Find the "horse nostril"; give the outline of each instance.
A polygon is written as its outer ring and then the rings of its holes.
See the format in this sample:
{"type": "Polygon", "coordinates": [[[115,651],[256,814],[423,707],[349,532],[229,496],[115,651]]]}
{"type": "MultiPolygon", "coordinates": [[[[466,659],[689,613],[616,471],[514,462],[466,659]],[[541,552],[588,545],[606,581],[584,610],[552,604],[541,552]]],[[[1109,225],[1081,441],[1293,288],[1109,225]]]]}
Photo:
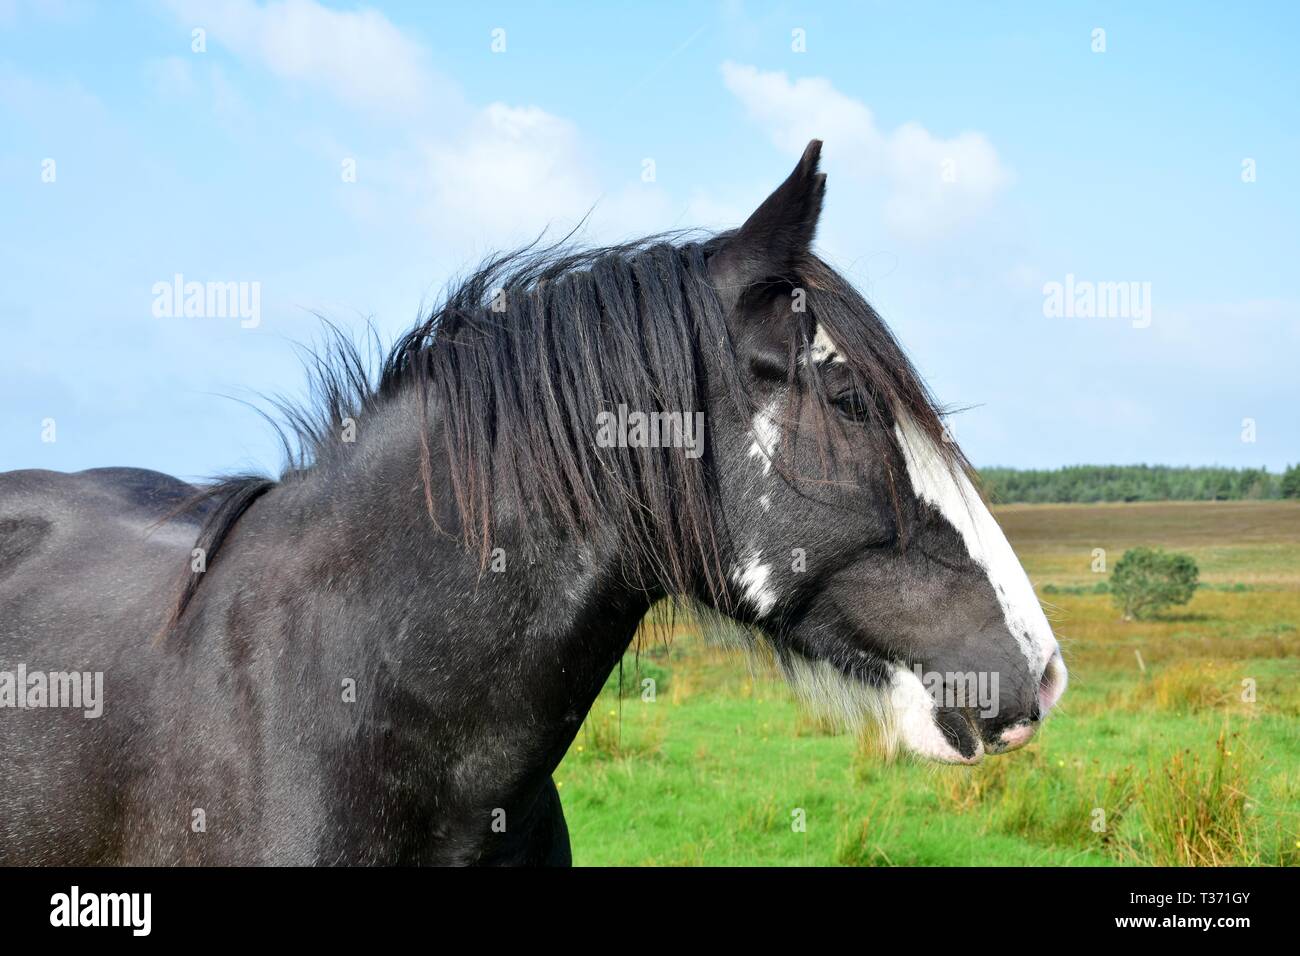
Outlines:
{"type": "Polygon", "coordinates": [[[1038,701],[1035,709],[1037,713],[1034,719],[1041,719],[1057,703],[1064,692],[1068,679],[1068,674],[1058,648],[1048,662],[1040,679],[1038,701]]]}
{"type": "Polygon", "coordinates": [[[1032,704],[1030,710],[1029,717],[1032,722],[1037,722],[1041,720],[1042,716],[1042,710],[1039,701],[1035,700],[1032,704]]]}

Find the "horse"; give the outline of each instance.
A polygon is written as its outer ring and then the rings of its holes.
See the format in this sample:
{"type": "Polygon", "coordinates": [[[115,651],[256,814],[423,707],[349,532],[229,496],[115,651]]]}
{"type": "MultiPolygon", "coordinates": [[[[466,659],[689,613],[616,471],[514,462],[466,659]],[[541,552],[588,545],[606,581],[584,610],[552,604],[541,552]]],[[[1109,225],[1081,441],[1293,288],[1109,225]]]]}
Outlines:
{"type": "Polygon", "coordinates": [[[960,765],[1025,746],[1061,696],[1068,677],[1059,647],[1035,594],[928,389],[879,315],[812,247],[826,192],[815,140],[789,176],[736,230],[662,235],[594,250],[563,242],[497,254],[444,293],[439,305],[375,361],[343,333],[310,361],[313,403],[283,408],[287,461],[279,478],[245,474],[196,485],[140,468],[0,474],[0,862],[25,865],[570,864],[572,851],[553,773],[648,611],[668,601],[729,622],[775,662],[801,697],[856,726],[874,727],[891,750],[960,765]],[[974,674],[981,694],[954,694],[974,674]]]}

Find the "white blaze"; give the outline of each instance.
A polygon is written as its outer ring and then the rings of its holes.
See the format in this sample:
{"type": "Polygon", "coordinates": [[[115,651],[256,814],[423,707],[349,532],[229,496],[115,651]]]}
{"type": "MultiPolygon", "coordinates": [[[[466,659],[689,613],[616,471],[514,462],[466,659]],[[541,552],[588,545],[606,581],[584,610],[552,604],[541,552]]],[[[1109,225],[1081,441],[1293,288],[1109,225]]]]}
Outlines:
{"type": "Polygon", "coordinates": [[[913,490],[920,498],[936,508],[959,533],[972,560],[985,570],[1002,609],[1007,627],[1018,642],[1033,674],[1041,674],[1058,645],[1027,576],[1000,527],[965,474],[950,467],[931,438],[905,415],[898,418],[895,430],[907,467],[913,490]]]}
{"type": "MultiPolygon", "coordinates": [[[[1002,531],[966,475],[951,468],[934,441],[906,416],[900,416],[895,430],[915,494],[938,511],[959,533],[971,559],[987,574],[1007,626],[1022,651],[1032,674],[1041,674],[1058,649],[1054,636],[1025,572],[1002,531]]],[[[910,751],[935,760],[952,763],[975,763],[985,754],[982,740],[971,757],[965,757],[951,745],[936,721],[937,703],[918,676],[900,663],[893,664],[885,687],[873,687],[845,675],[828,661],[787,654],[782,660],[783,671],[798,694],[815,709],[836,717],[855,729],[871,721],[881,729],[889,752],[901,745],[910,751]]],[[[772,417],[775,407],[770,407],[754,418],[753,430],[770,441],[755,441],[749,455],[767,460],[779,434],[772,417]]],[[[744,586],[751,601],[768,586],[765,570],[754,553],[744,569],[733,570],[733,577],[744,586]]],[[[819,327],[805,360],[820,363],[843,361],[830,337],[819,327]]],[[[998,752],[1024,744],[1033,731],[1025,726],[1005,733],[995,748],[998,752]]],[[[1046,710],[1064,688],[1064,666],[1056,658],[1053,699],[1044,703],[1046,710]]]]}

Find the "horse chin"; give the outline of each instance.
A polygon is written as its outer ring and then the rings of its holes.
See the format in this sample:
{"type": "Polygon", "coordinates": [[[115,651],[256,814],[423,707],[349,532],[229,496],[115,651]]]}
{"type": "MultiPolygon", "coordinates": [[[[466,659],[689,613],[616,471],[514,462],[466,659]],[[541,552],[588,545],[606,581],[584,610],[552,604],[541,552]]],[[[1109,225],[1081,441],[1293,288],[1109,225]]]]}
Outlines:
{"type": "Polygon", "coordinates": [[[988,754],[1005,752],[1023,746],[1032,734],[1015,733],[988,745],[964,713],[953,708],[940,708],[914,671],[900,664],[886,664],[887,677],[876,686],[843,671],[824,659],[811,659],[794,653],[782,657],[782,670],[797,696],[812,710],[853,731],[874,730],[884,752],[891,757],[901,751],[939,764],[976,765],[988,754]]]}
{"type": "Polygon", "coordinates": [[[975,727],[964,713],[954,709],[937,707],[934,699],[914,672],[900,666],[893,671],[890,692],[890,704],[899,742],[906,751],[931,761],[948,764],[973,765],[979,763],[986,753],[985,743],[975,727]]]}

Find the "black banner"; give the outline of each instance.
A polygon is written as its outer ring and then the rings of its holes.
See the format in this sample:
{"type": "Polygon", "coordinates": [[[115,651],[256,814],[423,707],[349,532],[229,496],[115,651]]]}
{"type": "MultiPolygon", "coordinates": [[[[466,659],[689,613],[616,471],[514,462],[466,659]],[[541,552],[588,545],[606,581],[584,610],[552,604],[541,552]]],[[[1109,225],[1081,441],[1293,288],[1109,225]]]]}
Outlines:
{"type": "Polygon", "coordinates": [[[117,943],[288,939],[334,941],[402,933],[435,938],[456,927],[488,928],[494,933],[530,929],[537,941],[611,928],[637,936],[639,926],[656,942],[701,920],[726,924],[731,937],[764,936],[773,921],[867,921],[878,929],[884,920],[899,936],[972,941],[985,932],[999,932],[1001,943],[1106,937],[1165,940],[1177,946],[1195,937],[1229,945],[1237,938],[1278,938],[1294,926],[1295,873],[1284,869],[941,869],[453,871],[449,870],[51,869],[0,870],[0,913],[7,941],[75,935],[79,945],[111,939],[117,943]]]}

